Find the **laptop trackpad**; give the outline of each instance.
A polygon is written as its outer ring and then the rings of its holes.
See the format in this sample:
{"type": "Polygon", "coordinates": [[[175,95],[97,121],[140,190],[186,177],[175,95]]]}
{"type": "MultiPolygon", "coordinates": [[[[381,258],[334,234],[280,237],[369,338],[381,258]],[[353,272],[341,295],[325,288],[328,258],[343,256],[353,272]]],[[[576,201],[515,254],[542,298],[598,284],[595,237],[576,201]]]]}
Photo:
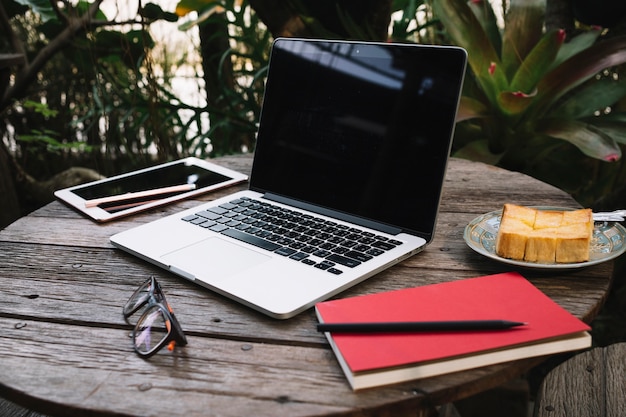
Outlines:
{"type": "Polygon", "coordinates": [[[224,240],[216,236],[170,253],[162,257],[165,263],[189,274],[199,279],[215,281],[234,275],[254,266],[273,258],[224,240]]]}

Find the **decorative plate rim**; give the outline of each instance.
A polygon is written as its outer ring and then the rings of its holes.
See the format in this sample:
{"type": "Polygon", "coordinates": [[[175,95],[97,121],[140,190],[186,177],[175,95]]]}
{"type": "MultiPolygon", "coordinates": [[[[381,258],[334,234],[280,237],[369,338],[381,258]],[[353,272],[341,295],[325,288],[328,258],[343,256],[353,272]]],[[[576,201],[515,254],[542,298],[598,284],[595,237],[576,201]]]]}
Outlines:
{"type": "MultiPolygon", "coordinates": [[[[491,250],[471,238],[471,235],[475,228],[488,221],[493,221],[489,225],[494,231],[483,230],[481,237],[486,233],[492,233],[494,239],[498,229],[499,223],[499,218],[502,213],[502,209],[498,209],[478,216],[468,223],[464,230],[463,237],[466,244],[474,251],[488,258],[507,264],[526,268],[552,270],[561,270],[576,269],[590,266],[602,263],[616,258],[626,251],[626,243],[623,243],[619,249],[608,252],[593,252],[597,257],[586,262],[570,263],[540,263],[521,261],[500,257],[491,250]]],[[[626,242],[626,230],[620,223],[612,223],[603,231],[599,233],[603,234],[609,231],[617,233],[623,242],[626,242]]],[[[547,206],[533,206],[531,207],[540,210],[575,210],[574,208],[570,208],[547,206]]]]}

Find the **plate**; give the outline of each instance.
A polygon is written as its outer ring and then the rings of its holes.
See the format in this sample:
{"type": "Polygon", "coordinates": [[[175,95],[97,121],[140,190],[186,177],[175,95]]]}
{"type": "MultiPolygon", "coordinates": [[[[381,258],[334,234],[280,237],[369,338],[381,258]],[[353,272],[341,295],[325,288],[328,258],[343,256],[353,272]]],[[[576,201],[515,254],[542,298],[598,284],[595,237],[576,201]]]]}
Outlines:
{"type": "MultiPolygon", "coordinates": [[[[471,249],[489,258],[508,264],[526,268],[541,269],[576,269],[601,263],[616,258],[626,250],[626,229],[618,223],[610,222],[596,222],[590,247],[590,261],[575,263],[540,263],[521,261],[500,257],[495,252],[496,239],[503,210],[497,210],[477,217],[467,225],[464,231],[464,240],[471,249]]],[[[570,208],[548,207],[533,207],[540,210],[573,210],[570,208]]]]}

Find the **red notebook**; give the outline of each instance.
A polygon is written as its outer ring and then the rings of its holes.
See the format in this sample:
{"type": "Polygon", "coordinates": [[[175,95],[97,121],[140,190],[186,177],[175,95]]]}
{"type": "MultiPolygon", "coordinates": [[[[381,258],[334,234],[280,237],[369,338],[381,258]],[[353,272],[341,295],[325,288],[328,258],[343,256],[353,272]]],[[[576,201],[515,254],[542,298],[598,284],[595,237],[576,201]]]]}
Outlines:
{"type": "Polygon", "coordinates": [[[527,325],[505,330],[399,333],[341,334],[325,333],[353,389],[359,389],[474,368],[512,360],[586,348],[591,345],[589,326],[572,315],[549,298],[518,273],[512,272],[388,292],[322,302],[315,306],[320,323],[358,322],[489,320],[493,319],[526,322],[527,325]]]}

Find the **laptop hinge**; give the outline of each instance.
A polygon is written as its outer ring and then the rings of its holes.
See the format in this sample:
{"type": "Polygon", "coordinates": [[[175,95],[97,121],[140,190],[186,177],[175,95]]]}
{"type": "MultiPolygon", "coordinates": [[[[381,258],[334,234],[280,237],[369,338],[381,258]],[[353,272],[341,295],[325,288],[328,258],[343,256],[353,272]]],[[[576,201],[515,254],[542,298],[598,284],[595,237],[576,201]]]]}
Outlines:
{"type": "Polygon", "coordinates": [[[396,235],[404,231],[400,228],[396,227],[370,220],[322,207],[270,193],[264,193],[263,198],[280,203],[292,206],[305,210],[351,223],[392,235],[396,235]]]}

